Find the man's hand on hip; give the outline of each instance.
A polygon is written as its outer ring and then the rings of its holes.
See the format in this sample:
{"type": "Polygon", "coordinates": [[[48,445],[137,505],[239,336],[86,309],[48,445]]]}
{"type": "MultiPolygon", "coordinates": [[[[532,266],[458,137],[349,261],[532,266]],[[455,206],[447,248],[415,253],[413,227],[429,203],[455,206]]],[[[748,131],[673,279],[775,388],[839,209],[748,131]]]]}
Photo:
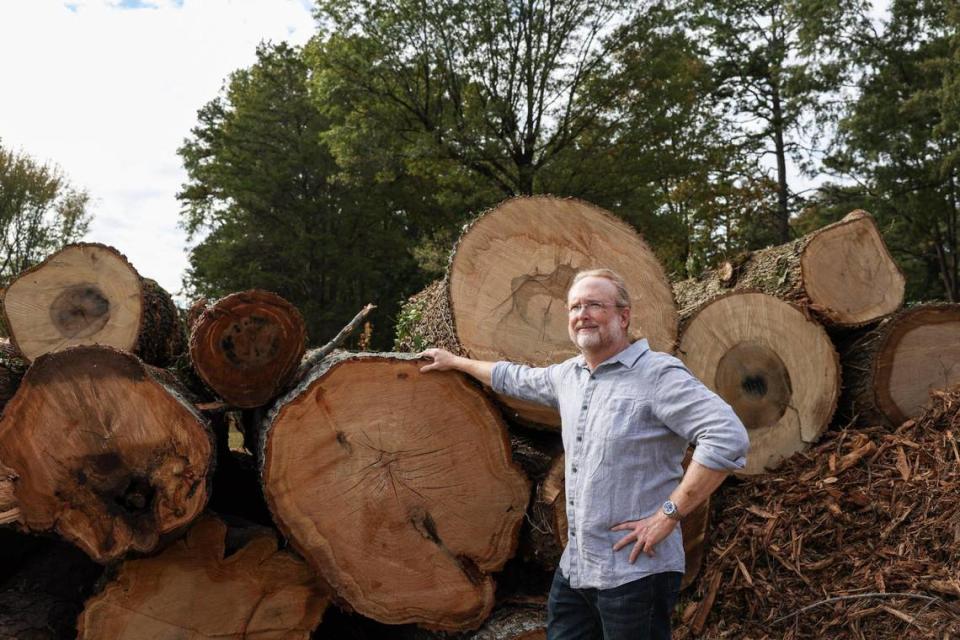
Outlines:
{"type": "Polygon", "coordinates": [[[641,553],[645,553],[652,558],[655,554],[654,549],[657,544],[672,532],[677,523],[659,511],[650,517],[636,521],[628,521],[612,527],[610,531],[630,531],[630,533],[617,542],[613,548],[615,553],[633,542],[634,546],[629,556],[629,562],[633,565],[641,553]]]}

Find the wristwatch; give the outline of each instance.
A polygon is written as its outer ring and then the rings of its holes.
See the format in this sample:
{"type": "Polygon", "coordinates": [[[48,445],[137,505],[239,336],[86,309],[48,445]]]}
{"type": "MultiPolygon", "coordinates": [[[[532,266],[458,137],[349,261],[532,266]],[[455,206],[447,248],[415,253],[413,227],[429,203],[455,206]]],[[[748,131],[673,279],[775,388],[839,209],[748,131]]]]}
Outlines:
{"type": "Polygon", "coordinates": [[[663,503],[662,507],[662,511],[664,515],[673,520],[679,522],[682,518],[677,506],[673,501],[669,499],[663,503]]]}

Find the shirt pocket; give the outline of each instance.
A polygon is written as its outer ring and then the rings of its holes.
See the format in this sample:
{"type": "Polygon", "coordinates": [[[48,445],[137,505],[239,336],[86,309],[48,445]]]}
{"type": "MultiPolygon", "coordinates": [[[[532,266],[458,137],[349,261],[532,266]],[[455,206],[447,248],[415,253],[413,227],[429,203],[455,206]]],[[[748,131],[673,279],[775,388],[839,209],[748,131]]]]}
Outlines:
{"type": "Polygon", "coordinates": [[[640,432],[645,405],[639,398],[626,396],[614,396],[603,401],[600,412],[602,421],[600,437],[606,441],[620,441],[636,439],[640,437],[640,432]]]}

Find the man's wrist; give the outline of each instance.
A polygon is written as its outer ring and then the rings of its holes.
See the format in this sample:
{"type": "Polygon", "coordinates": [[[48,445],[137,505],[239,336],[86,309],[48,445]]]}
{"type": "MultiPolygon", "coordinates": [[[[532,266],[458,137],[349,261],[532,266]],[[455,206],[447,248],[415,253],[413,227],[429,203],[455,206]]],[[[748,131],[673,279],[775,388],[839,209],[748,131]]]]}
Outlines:
{"type": "Polygon", "coordinates": [[[669,519],[679,523],[683,517],[679,508],[676,503],[669,499],[662,504],[661,509],[661,513],[669,519]]]}

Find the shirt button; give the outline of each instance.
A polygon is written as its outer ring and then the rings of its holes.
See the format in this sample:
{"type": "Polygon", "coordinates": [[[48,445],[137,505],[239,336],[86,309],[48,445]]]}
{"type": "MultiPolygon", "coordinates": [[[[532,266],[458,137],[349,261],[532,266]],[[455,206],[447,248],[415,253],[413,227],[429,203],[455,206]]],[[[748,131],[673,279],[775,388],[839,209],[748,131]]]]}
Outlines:
{"type": "Polygon", "coordinates": [[[576,535],[575,531],[570,531],[570,536],[575,537],[576,535]]]}
{"type": "Polygon", "coordinates": [[[575,467],[573,467],[572,470],[573,473],[576,473],[577,472],[577,468],[575,467]]]}
{"type": "Polygon", "coordinates": [[[582,441],[582,436],[577,436],[576,439],[578,442],[581,441],[582,441]]]}

